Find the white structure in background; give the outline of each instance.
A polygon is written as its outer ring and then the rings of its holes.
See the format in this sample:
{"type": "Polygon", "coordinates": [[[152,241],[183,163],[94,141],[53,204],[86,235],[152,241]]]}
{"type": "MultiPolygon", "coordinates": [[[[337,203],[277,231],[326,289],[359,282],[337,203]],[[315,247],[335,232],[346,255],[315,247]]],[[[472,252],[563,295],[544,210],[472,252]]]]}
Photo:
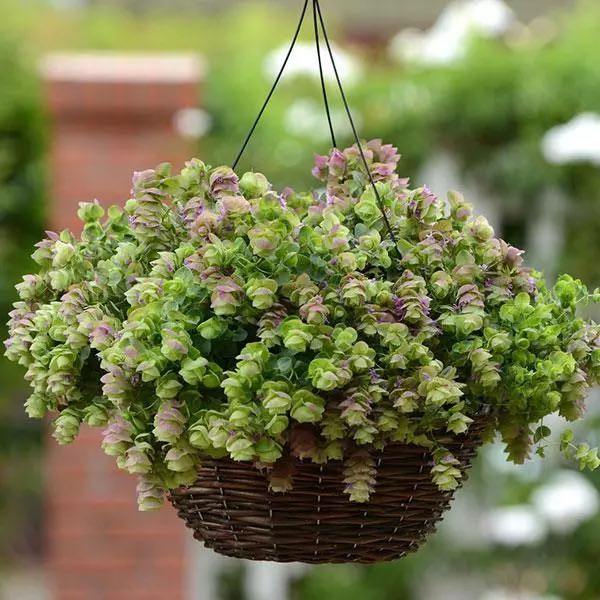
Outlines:
{"type": "Polygon", "coordinates": [[[219,554],[207,548],[201,543],[195,540],[189,534],[188,539],[188,554],[189,558],[188,579],[188,590],[186,596],[187,600],[210,600],[220,598],[219,582],[220,575],[228,570],[233,569],[237,566],[237,560],[219,554]]]}
{"type": "Polygon", "coordinates": [[[264,562],[255,562],[247,561],[246,565],[244,583],[244,589],[246,596],[246,600],[284,600],[289,598],[291,582],[297,578],[309,568],[309,566],[298,563],[285,564],[264,562]]]}
{"type": "MultiPolygon", "coordinates": [[[[329,131],[327,124],[322,102],[312,98],[298,98],[288,108],[284,116],[284,127],[290,134],[320,143],[329,140],[329,131]]],[[[332,109],[331,116],[335,132],[341,137],[349,135],[352,131],[344,109],[332,109]]],[[[360,129],[361,118],[357,111],[353,111],[355,121],[360,129]]]]}
{"type": "MultiPolygon", "coordinates": [[[[600,167],[600,114],[587,112],[576,116],[567,123],[555,126],[546,132],[541,141],[541,150],[544,157],[551,164],[562,165],[583,162],[588,162],[600,167]]],[[[537,220],[530,226],[528,245],[532,262],[537,267],[545,271],[547,276],[556,276],[555,268],[564,245],[564,234],[562,225],[569,201],[559,190],[547,190],[541,198],[542,202],[537,220]]]]}
{"type": "Polygon", "coordinates": [[[538,488],[533,494],[529,504],[500,507],[490,511],[485,515],[482,533],[499,545],[513,547],[540,544],[551,531],[563,535],[573,532],[579,525],[595,516],[600,506],[600,495],[594,486],[579,472],[568,470],[561,470],[554,475],[549,482],[538,488]]]}
{"type": "Polygon", "coordinates": [[[553,280],[558,275],[557,267],[565,245],[564,222],[569,203],[568,199],[561,190],[549,187],[543,190],[540,194],[538,201],[537,212],[534,219],[528,224],[527,235],[527,258],[528,262],[544,273],[549,280],[553,280]]]}
{"type": "Polygon", "coordinates": [[[427,185],[438,197],[445,198],[448,191],[453,190],[459,190],[464,196],[466,200],[474,206],[476,213],[485,215],[488,220],[497,233],[501,223],[501,199],[492,196],[483,192],[476,182],[468,180],[463,174],[457,159],[449,152],[440,150],[431,155],[419,174],[418,180],[412,182],[414,186],[427,185]]]}
{"type": "Polygon", "coordinates": [[[511,506],[500,507],[489,512],[484,522],[484,531],[492,541],[500,545],[511,547],[530,545],[536,545],[545,539],[548,533],[548,528],[546,524],[533,507],[526,505],[515,505],[511,506]]]}
{"type": "Polygon", "coordinates": [[[287,600],[290,596],[292,582],[304,573],[308,567],[299,563],[285,564],[268,562],[241,560],[227,557],[214,552],[190,537],[189,547],[190,563],[187,598],[191,600],[215,600],[221,596],[219,588],[220,576],[228,571],[232,571],[242,565],[243,569],[243,591],[245,600],[287,600]]]}
{"type": "Polygon", "coordinates": [[[499,37],[508,32],[517,22],[514,12],[503,0],[458,0],[448,4],[434,25],[425,32],[415,29],[407,29],[399,33],[391,42],[390,53],[396,60],[435,65],[442,65],[452,63],[464,55],[470,37],[474,35],[485,37],[499,37]]]}
{"type": "MultiPolygon", "coordinates": [[[[538,209],[534,219],[529,222],[527,233],[528,261],[542,271],[550,279],[556,276],[557,265],[564,246],[563,219],[569,202],[561,192],[552,188],[547,188],[540,193],[538,209]]],[[[503,199],[483,190],[477,182],[465,177],[457,160],[450,152],[442,150],[432,155],[424,166],[415,185],[424,183],[440,197],[445,197],[447,191],[452,189],[461,191],[467,201],[474,205],[476,214],[484,214],[499,236],[501,231],[503,199]]]]}
{"type": "Polygon", "coordinates": [[[212,118],[207,111],[199,108],[185,108],[176,112],[173,119],[175,129],[180,136],[190,139],[198,139],[206,135],[210,130],[212,126],[212,118]]]}
{"type": "Polygon", "coordinates": [[[600,507],[600,498],[597,490],[583,475],[575,471],[561,470],[550,481],[535,491],[532,498],[532,502],[538,514],[544,518],[552,530],[558,533],[567,534],[576,529],[581,523],[594,517],[600,507]]]}
{"type": "MultiPolygon", "coordinates": [[[[292,53],[282,78],[291,78],[301,76],[319,77],[319,67],[314,43],[297,43],[292,53]]],[[[362,73],[362,66],[358,58],[335,45],[331,44],[338,72],[344,84],[350,85],[358,80],[362,73]]],[[[269,80],[275,78],[279,71],[288,51],[288,46],[283,46],[271,52],[267,57],[264,64],[265,73],[269,80]]],[[[322,50],[323,69],[325,78],[330,81],[335,81],[335,74],[325,46],[322,50]]]]}
{"type": "Polygon", "coordinates": [[[600,167],[600,114],[587,112],[576,116],[567,123],[552,128],[543,137],[541,147],[545,159],[552,164],[565,164],[581,162],[590,162],[600,167]]]}

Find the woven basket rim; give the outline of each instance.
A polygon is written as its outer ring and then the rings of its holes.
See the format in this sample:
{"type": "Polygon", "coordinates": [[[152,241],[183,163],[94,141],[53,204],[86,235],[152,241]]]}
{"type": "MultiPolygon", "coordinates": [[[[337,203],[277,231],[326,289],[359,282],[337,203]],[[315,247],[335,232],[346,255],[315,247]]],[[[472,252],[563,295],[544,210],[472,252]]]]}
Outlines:
{"type": "MultiPolygon", "coordinates": [[[[393,444],[374,454],[378,472],[377,483],[368,503],[351,502],[343,490],[343,461],[331,461],[320,466],[310,461],[297,459],[293,488],[283,494],[269,490],[267,469],[259,470],[251,462],[236,462],[229,458],[207,459],[198,472],[198,478],[194,484],[178,488],[170,493],[170,500],[197,540],[221,554],[245,559],[319,564],[352,562],[365,564],[398,559],[416,550],[433,530],[450,505],[454,492],[440,491],[431,478],[432,457],[429,449],[409,444],[393,444]]],[[[472,460],[481,444],[481,435],[489,421],[488,417],[479,417],[465,434],[452,437],[449,449],[459,461],[464,482],[472,460]]]]}

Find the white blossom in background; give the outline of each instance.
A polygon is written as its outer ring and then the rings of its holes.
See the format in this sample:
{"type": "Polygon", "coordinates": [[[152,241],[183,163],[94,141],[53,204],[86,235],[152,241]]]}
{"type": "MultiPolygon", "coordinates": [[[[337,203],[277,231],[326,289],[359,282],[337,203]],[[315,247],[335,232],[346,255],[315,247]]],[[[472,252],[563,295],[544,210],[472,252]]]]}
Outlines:
{"type": "Polygon", "coordinates": [[[442,65],[451,63],[464,56],[469,40],[473,36],[490,37],[499,37],[508,32],[517,22],[514,12],[503,0],[458,0],[448,4],[432,27],[426,31],[407,29],[399,33],[391,42],[390,53],[396,60],[433,65],[442,65]]]}
{"type": "Polygon", "coordinates": [[[212,125],[212,117],[205,111],[198,108],[185,108],[176,112],[174,116],[174,125],[175,129],[180,136],[187,138],[196,139],[202,137],[208,133],[212,125]]]}
{"type": "Polygon", "coordinates": [[[244,561],[246,567],[245,570],[244,585],[245,597],[249,600],[285,600],[290,598],[291,583],[308,570],[309,566],[299,563],[283,564],[279,563],[256,561],[244,561]]]}
{"type": "Polygon", "coordinates": [[[502,546],[514,547],[539,544],[547,537],[548,530],[545,522],[532,507],[525,505],[514,505],[495,509],[489,512],[484,520],[484,529],[492,541],[502,546]]]}
{"type": "Polygon", "coordinates": [[[545,159],[552,164],[564,164],[580,162],[590,162],[600,167],[600,114],[587,112],[576,116],[569,122],[552,128],[543,136],[541,147],[545,159]]]}
{"type": "Polygon", "coordinates": [[[559,472],[547,483],[534,492],[532,499],[532,503],[538,514],[544,518],[552,530],[558,533],[566,534],[571,532],[583,522],[593,517],[597,512],[600,506],[600,498],[597,490],[583,475],[575,471],[564,470],[559,472]]]}
{"type": "MultiPolygon", "coordinates": [[[[317,143],[321,143],[329,140],[330,134],[326,117],[322,102],[309,98],[301,98],[291,103],[284,116],[284,126],[287,132],[293,135],[311,140],[317,143]]],[[[345,112],[339,109],[333,109],[331,114],[335,132],[338,136],[343,137],[351,133],[350,125],[345,112]]],[[[354,110],[354,119],[360,129],[360,119],[354,110]]]]}
{"type": "MultiPolygon", "coordinates": [[[[319,78],[319,69],[315,46],[313,43],[298,43],[292,52],[284,73],[283,78],[288,78],[304,76],[319,78]]],[[[343,83],[350,85],[359,80],[362,73],[362,66],[359,60],[353,55],[332,44],[332,48],[338,72],[343,83]]],[[[264,68],[268,79],[272,79],[276,77],[283,63],[288,50],[288,46],[283,46],[269,53],[265,60],[264,68]]],[[[324,76],[328,81],[335,81],[335,74],[327,50],[323,46],[322,51],[322,60],[324,76]]]]}

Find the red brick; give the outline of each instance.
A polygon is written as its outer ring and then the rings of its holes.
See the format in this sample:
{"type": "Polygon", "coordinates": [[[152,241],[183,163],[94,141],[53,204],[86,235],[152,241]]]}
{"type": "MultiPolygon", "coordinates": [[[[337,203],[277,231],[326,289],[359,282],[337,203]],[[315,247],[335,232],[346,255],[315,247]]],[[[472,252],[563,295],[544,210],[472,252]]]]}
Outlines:
{"type": "MultiPolygon", "coordinates": [[[[169,506],[159,513],[138,513],[135,499],[135,478],[118,470],[112,457],[105,456],[100,449],[101,433],[84,427],[78,440],[70,447],[58,447],[49,441],[47,445],[46,473],[48,569],[54,600],[183,600],[185,587],[186,537],[190,535],[169,506]]],[[[132,172],[169,161],[179,168],[194,152],[189,143],[179,138],[173,128],[173,116],[177,110],[199,105],[199,77],[176,80],[167,72],[162,79],[158,68],[155,76],[127,79],[120,76],[112,80],[105,73],[96,80],[88,71],[83,77],[58,71],[54,62],[54,69],[46,67],[46,89],[48,109],[52,119],[52,144],[51,167],[53,186],[50,226],[57,229],[80,227],[75,214],[79,202],[98,198],[103,204],[124,203],[129,196],[132,172]]]]}

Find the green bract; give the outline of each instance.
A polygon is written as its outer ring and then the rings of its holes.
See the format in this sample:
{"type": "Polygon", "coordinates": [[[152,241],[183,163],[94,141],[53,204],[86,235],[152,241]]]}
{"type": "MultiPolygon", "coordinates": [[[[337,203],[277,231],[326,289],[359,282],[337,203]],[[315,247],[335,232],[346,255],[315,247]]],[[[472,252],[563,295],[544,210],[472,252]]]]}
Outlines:
{"type": "MultiPolygon", "coordinates": [[[[271,466],[273,490],[285,491],[292,485],[289,455],[318,462],[345,459],[345,481],[350,499],[364,503],[377,484],[377,468],[371,452],[392,443],[416,443],[431,450],[433,478],[442,489],[455,489],[462,471],[442,440],[467,432],[474,419],[487,415],[490,437],[499,430],[511,461],[522,462],[550,434],[543,417],[557,412],[571,421],[581,417],[586,390],[600,375],[599,326],[576,317],[576,305],[592,298],[580,282],[564,275],[550,291],[537,274],[523,266],[521,251],[496,238],[484,217],[472,218],[470,206],[455,192],[442,202],[426,188],[411,190],[395,172],[399,157],[394,148],[375,140],[364,146],[367,160],[399,247],[394,248],[356,147],[317,157],[314,173],[324,185],[311,193],[275,192],[262,174],[246,173],[241,179],[228,167],[213,169],[194,159],[176,176],[167,165],[135,174],[132,197],[123,210],[112,206],[106,213],[96,204],[83,204],[78,214],[85,223],[80,240],[66,230],[39,243],[33,257],[41,269],[18,286],[21,299],[11,314],[7,356],[25,366],[33,391],[25,406],[32,418],[56,411],[55,436],[61,444],[76,438],[81,422],[106,428],[102,448],[124,469],[139,476],[139,507],[149,510],[160,506],[165,490],[192,483],[204,457],[225,457],[271,466]]],[[[584,467],[598,467],[597,451],[564,435],[560,445],[584,467]]]]}

